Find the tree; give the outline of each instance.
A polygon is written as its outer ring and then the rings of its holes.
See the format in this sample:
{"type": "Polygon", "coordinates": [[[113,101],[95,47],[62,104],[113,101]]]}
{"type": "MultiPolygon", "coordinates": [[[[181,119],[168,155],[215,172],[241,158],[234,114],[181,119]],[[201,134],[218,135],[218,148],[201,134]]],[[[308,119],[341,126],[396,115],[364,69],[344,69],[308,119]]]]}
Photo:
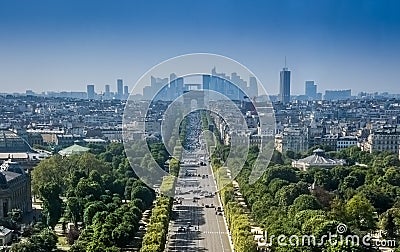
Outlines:
{"type": "Polygon", "coordinates": [[[296,198],[302,194],[309,194],[308,186],[305,182],[300,182],[296,184],[292,184],[285,186],[279,190],[278,191],[275,196],[280,206],[289,206],[293,203],[296,198]]]}
{"type": "Polygon", "coordinates": [[[36,247],[32,242],[28,241],[20,241],[22,242],[14,243],[11,247],[10,252],[34,252],[36,248],[36,247]]]}
{"type": "Polygon", "coordinates": [[[394,200],[396,196],[391,191],[393,190],[389,190],[380,185],[370,184],[366,185],[365,185],[361,188],[360,193],[366,197],[371,203],[378,212],[379,214],[384,212],[393,206],[394,200]]]}
{"type": "Polygon", "coordinates": [[[83,154],[78,156],[77,166],[79,170],[84,171],[85,171],[88,176],[92,171],[96,171],[100,173],[101,174],[105,174],[110,172],[112,167],[108,164],[99,159],[94,155],[90,153],[85,153],[83,154]]]}
{"type": "Polygon", "coordinates": [[[83,217],[85,225],[91,225],[92,223],[93,218],[96,214],[97,213],[106,210],[106,207],[104,203],[99,201],[96,201],[91,203],[85,208],[84,212],[84,216],[83,217]]]}
{"type": "Polygon", "coordinates": [[[131,194],[131,199],[139,199],[143,201],[146,207],[147,208],[151,206],[154,199],[154,194],[148,187],[140,185],[136,186],[134,183],[131,194]]]}
{"type": "Polygon", "coordinates": [[[104,192],[104,190],[98,182],[90,181],[92,180],[82,178],[77,185],[75,189],[75,193],[77,197],[82,198],[84,198],[91,195],[96,199],[99,199],[100,197],[104,192]]]}
{"type": "Polygon", "coordinates": [[[132,240],[134,233],[134,227],[128,223],[122,222],[124,223],[119,224],[112,232],[112,237],[115,243],[118,247],[122,247],[127,245],[132,240]]]}
{"type": "Polygon", "coordinates": [[[394,186],[400,186],[400,168],[395,167],[391,167],[387,169],[385,173],[384,178],[388,183],[394,186]]]}
{"type": "Polygon", "coordinates": [[[47,159],[42,160],[32,171],[32,193],[35,195],[39,195],[39,189],[46,184],[53,183],[60,186],[60,187],[64,187],[66,181],[65,178],[69,176],[67,176],[67,172],[63,165],[65,161],[58,154],[47,159]]]}
{"type": "Polygon", "coordinates": [[[57,239],[58,239],[56,234],[51,230],[47,228],[43,230],[38,234],[31,236],[28,241],[22,244],[22,248],[17,248],[13,251],[19,251],[17,252],[24,251],[31,251],[50,252],[56,249],[57,239]]]}
{"type": "Polygon", "coordinates": [[[269,191],[271,195],[275,195],[277,191],[284,187],[285,186],[289,185],[289,182],[286,180],[284,180],[279,178],[275,178],[269,183],[268,187],[268,191],[269,191]]]}
{"type": "Polygon", "coordinates": [[[41,197],[43,200],[43,212],[48,226],[54,228],[60,218],[62,214],[62,201],[59,196],[61,192],[61,190],[60,186],[54,183],[49,183],[42,185],[39,189],[39,193],[41,197]]]}
{"type": "Polygon", "coordinates": [[[349,222],[356,226],[358,228],[362,230],[372,230],[375,226],[374,218],[374,214],[375,210],[371,203],[363,195],[357,194],[348,201],[345,208],[346,216],[349,222]]]}
{"type": "Polygon", "coordinates": [[[330,171],[322,168],[317,170],[316,171],[314,174],[314,178],[315,184],[322,187],[327,190],[335,190],[337,185],[336,185],[332,179],[332,177],[330,171]]]}
{"type": "Polygon", "coordinates": [[[321,206],[317,200],[314,196],[310,195],[302,194],[304,195],[301,195],[295,199],[292,206],[291,207],[291,212],[292,210],[295,214],[296,213],[303,210],[316,210],[321,209],[321,206]]]}
{"type": "Polygon", "coordinates": [[[83,220],[83,207],[82,203],[80,199],[76,197],[69,197],[67,200],[67,213],[68,215],[72,220],[74,224],[75,228],[79,227],[78,226],[78,222],[83,220]]]}
{"type": "Polygon", "coordinates": [[[400,209],[398,208],[392,208],[387,211],[381,215],[379,224],[380,228],[384,231],[384,235],[386,238],[390,238],[394,239],[399,237],[399,233],[398,230],[400,230],[400,209]]]}
{"type": "Polygon", "coordinates": [[[263,176],[263,181],[267,184],[269,184],[271,180],[273,180],[275,178],[279,178],[283,180],[285,180],[289,182],[297,182],[298,180],[298,178],[294,169],[290,167],[277,165],[268,169],[266,172],[263,176]]]}

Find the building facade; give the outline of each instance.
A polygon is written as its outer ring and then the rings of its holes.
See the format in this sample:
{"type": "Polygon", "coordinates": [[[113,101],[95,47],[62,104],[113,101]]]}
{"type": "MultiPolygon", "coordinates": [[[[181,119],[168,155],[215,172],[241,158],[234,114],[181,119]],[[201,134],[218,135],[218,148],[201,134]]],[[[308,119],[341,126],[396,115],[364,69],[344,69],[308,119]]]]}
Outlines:
{"type": "Polygon", "coordinates": [[[309,100],[313,100],[317,99],[317,85],[315,85],[314,81],[305,81],[305,94],[309,100]]]}
{"type": "Polygon", "coordinates": [[[378,151],[386,151],[394,153],[399,153],[400,137],[400,131],[397,130],[397,127],[393,126],[395,127],[384,127],[380,129],[373,130],[373,134],[372,132],[368,137],[366,142],[364,142],[363,147],[362,145],[363,150],[370,152],[370,153],[378,151]]]}
{"type": "Polygon", "coordinates": [[[95,89],[94,85],[87,85],[87,97],[90,101],[91,100],[95,99],[95,89]]]}
{"type": "Polygon", "coordinates": [[[117,82],[117,94],[116,98],[118,99],[122,99],[123,97],[123,81],[122,79],[118,79],[117,82]]]}
{"type": "Polygon", "coordinates": [[[288,68],[284,67],[280,73],[280,89],[279,98],[282,103],[285,104],[289,103],[291,98],[290,95],[290,89],[291,73],[288,69],[288,68]]]}
{"type": "Polygon", "coordinates": [[[30,176],[20,165],[20,164],[11,160],[7,160],[0,167],[0,218],[5,218],[12,209],[20,209],[24,215],[25,214],[32,211],[31,191],[31,187],[30,176]]]}

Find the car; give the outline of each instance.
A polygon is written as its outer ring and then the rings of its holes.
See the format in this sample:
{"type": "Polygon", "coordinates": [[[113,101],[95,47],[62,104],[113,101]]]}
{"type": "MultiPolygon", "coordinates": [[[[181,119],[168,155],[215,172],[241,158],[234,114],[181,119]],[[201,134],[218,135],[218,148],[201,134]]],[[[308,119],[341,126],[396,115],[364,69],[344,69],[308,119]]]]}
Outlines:
{"type": "Polygon", "coordinates": [[[194,200],[200,200],[200,197],[194,196],[196,197],[193,197],[194,200]]]}
{"type": "Polygon", "coordinates": [[[178,228],[178,232],[185,232],[186,230],[186,228],[182,226],[178,228]]]}
{"type": "Polygon", "coordinates": [[[209,208],[210,207],[207,203],[205,206],[205,208],[209,208]]]}

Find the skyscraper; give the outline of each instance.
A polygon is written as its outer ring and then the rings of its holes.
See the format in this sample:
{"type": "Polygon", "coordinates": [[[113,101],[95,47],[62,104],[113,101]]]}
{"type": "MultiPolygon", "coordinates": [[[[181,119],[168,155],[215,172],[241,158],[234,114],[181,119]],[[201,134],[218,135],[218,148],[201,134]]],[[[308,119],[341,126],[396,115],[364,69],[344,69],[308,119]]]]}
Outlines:
{"type": "Polygon", "coordinates": [[[128,86],[124,86],[124,93],[123,98],[126,99],[129,97],[129,87],[128,86]]]}
{"type": "Polygon", "coordinates": [[[110,99],[111,96],[110,91],[110,85],[105,85],[105,89],[104,98],[106,99],[110,99]]]}
{"type": "Polygon", "coordinates": [[[87,85],[87,97],[90,101],[91,100],[95,99],[95,96],[94,85],[90,84],[91,85],[87,85]]]}
{"type": "Polygon", "coordinates": [[[280,71],[280,87],[279,100],[284,104],[285,104],[289,103],[291,98],[290,95],[290,77],[291,73],[286,66],[280,71]]]}
{"type": "Polygon", "coordinates": [[[122,79],[118,79],[117,82],[117,93],[116,98],[118,99],[122,99],[123,97],[123,81],[122,79]]]}
{"type": "Polygon", "coordinates": [[[305,81],[305,95],[309,98],[307,99],[313,100],[317,99],[317,85],[315,85],[314,81],[305,81]]]}
{"type": "Polygon", "coordinates": [[[257,79],[255,77],[251,76],[250,76],[249,80],[248,95],[249,95],[251,99],[252,98],[256,96],[258,96],[258,88],[257,79]]]}

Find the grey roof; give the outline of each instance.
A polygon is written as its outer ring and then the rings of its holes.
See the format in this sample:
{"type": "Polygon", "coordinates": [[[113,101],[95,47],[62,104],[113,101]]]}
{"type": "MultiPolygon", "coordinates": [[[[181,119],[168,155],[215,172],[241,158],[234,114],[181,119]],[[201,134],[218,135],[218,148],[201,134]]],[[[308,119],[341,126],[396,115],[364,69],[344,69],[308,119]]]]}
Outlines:
{"type": "Polygon", "coordinates": [[[9,171],[1,171],[2,174],[4,174],[7,181],[8,182],[13,180],[18,177],[22,175],[22,174],[17,173],[9,171]]]}
{"type": "Polygon", "coordinates": [[[60,151],[59,152],[60,155],[65,156],[76,154],[78,154],[86,152],[90,150],[90,148],[80,146],[80,145],[75,144],[71,146],[60,151]]]}
{"type": "Polygon", "coordinates": [[[330,166],[343,165],[346,163],[345,160],[341,159],[333,159],[326,157],[325,158],[324,151],[321,149],[317,149],[313,151],[313,155],[307,157],[299,160],[295,161],[295,165],[304,165],[309,167],[310,166],[330,166]]]}
{"type": "Polygon", "coordinates": [[[0,130],[0,153],[10,153],[17,152],[15,153],[26,152],[33,152],[33,151],[27,142],[22,138],[15,133],[11,131],[7,130],[0,130]]]}
{"type": "Polygon", "coordinates": [[[324,156],[314,154],[312,155],[307,157],[299,160],[296,162],[301,162],[309,164],[312,166],[313,165],[342,165],[344,161],[340,160],[336,160],[324,157],[324,156]]]}
{"type": "Polygon", "coordinates": [[[12,232],[13,231],[3,226],[0,226],[0,236],[5,236],[12,232]]]}
{"type": "Polygon", "coordinates": [[[7,160],[9,161],[5,161],[0,167],[1,170],[3,171],[7,171],[16,173],[21,174],[25,174],[24,170],[18,162],[14,162],[11,160],[7,160]]]}

